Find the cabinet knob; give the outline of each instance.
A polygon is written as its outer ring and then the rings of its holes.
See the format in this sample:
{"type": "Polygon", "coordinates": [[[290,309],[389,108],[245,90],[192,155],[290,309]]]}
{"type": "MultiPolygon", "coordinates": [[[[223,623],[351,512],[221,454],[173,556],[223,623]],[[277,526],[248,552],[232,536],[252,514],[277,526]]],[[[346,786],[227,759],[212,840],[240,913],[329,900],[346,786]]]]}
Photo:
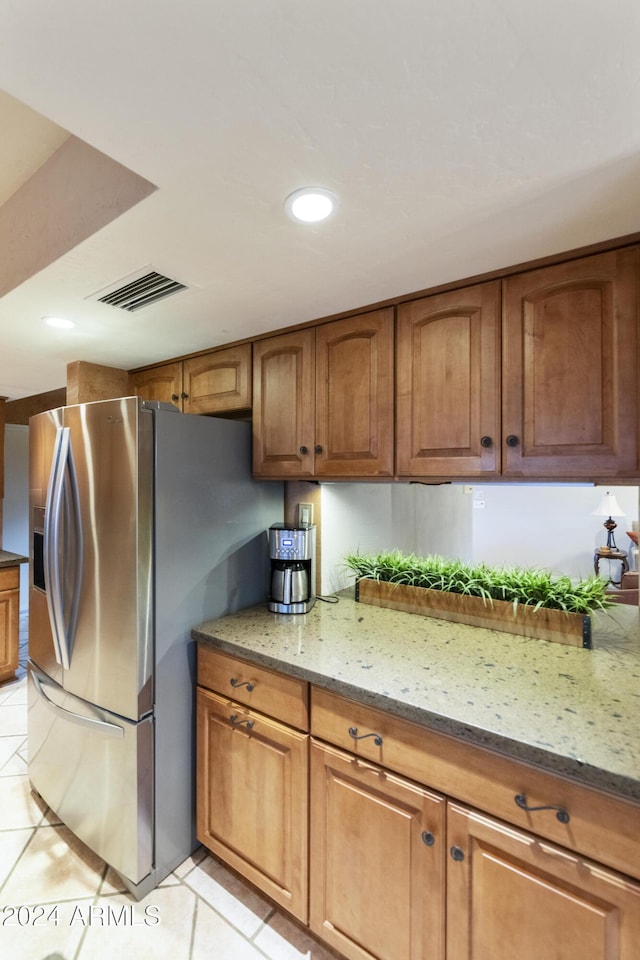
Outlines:
{"type": "Polygon", "coordinates": [[[423,831],[421,835],[421,839],[425,845],[430,847],[435,844],[435,838],[434,834],[429,831],[423,831]]]}
{"type": "Polygon", "coordinates": [[[481,446],[485,448],[489,448],[493,445],[493,441],[491,437],[486,435],[481,437],[481,446]]]}
{"type": "Polygon", "coordinates": [[[515,447],[519,445],[519,438],[515,435],[508,435],[506,439],[506,444],[510,447],[515,447]]]}
{"type": "Polygon", "coordinates": [[[179,400],[179,395],[174,393],[174,394],[171,395],[171,399],[175,402],[179,400]]]}
{"type": "Polygon", "coordinates": [[[525,811],[530,812],[548,810],[552,810],[556,811],[556,818],[562,823],[568,823],[570,820],[570,816],[567,810],[562,807],[555,805],[543,805],[532,807],[528,805],[526,795],[522,794],[514,796],[514,801],[519,808],[525,811]]]}
{"type": "Polygon", "coordinates": [[[299,449],[299,453],[302,455],[306,455],[309,451],[308,452],[308,448],[306,445],[302,445],[299,449]]]}
{"type": "Polygon", "coordinates": [[[450,848],[450,852],[451,858],[455,861],[464,861],[465,857],[464,851],[459,847],[454,845],[450,848]]]}
{"type": "Polygon", "coordinates": [[[181,394],[181,398],[183,399],[187,399],[189,396],[189,394],[185,392],[182,392],[181,394]]]}
{"type": "Polygon", "coordinates": [[[323,451],[323,449],[321,445],[317,444],[314,448],[314,452],[317,454],[321,454],[323,451]]]}

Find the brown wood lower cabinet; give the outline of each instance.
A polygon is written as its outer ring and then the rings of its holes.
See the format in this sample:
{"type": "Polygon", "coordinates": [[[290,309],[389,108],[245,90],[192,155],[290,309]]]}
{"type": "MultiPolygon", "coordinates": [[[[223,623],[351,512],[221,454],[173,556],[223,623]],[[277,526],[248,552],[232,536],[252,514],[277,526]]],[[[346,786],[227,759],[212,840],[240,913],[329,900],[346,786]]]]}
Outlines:
{"type": "Polygon", "coordinates": [[[309,734],[307,683],[201,647],[199,653],[198,724],[198,840],[301,921],[334,950],[349,960],[638,960],[640,938],[640,806],[496,754],[312,685],[309,734]],[[209,691],[232,689],[240,702],[209,691]]]}
{"type": "Polygon", "coordinates": [[[6,680],[14,675],[19,663],[19,566],[0,568],[0,681],[6,680]]]}
{"type": "Polygon", "coordinates": [[[197,837],[204,845],[301,921],[307,922],[308,735],[199,687],[197,695],[197,751],[198,773],[197,798],[197,837]]]}
{"type": "Polygon", "coordinates": [[[411,782],[321,743],[311,742],[310,895],[310,929],[338,951],[355,960],[440,960],[444,957],[445,799],[411,782]]]}
{"type": "Polygon", "coordinates": [[[640,951],[640,885],[564,849],[465,807],[450,802],[448,812],[448,838],[450,861],[447,873],[447,957],[451,960],[619,960],[636,960],[640,951]]]}

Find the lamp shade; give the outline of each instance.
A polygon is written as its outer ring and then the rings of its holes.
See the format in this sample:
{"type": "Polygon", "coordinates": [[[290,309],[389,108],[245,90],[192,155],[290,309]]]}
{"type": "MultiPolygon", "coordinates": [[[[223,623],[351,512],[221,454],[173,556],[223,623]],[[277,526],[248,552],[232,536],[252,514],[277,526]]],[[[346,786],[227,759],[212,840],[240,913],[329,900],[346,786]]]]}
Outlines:
{"type": "Polygon", "coordinates": [[[606,492],[603,496],[597,507],[592,514],[596,516],[611,517],[617,516],[618,517],[625,516],[624,512],[619,505],[614,494],[606,492]]]}

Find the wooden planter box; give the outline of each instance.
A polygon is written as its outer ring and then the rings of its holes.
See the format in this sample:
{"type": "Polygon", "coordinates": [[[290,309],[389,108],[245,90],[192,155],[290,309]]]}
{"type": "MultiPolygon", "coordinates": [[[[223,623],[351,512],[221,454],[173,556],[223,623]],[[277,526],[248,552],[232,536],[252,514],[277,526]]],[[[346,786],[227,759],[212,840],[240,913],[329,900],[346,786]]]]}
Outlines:
{"type": "Polygon", "coordinates": [[[515,609],[511,603],[496,600],[485,602],[482,598],[467,596],[424,588],[367,579],[356,581],[356,600],[374,605],[501,631],[528,637],[542,639],[591,649],[591,620],[589,616],[544,608],[535,609],[531,606],[519,604],[515,609]]]}

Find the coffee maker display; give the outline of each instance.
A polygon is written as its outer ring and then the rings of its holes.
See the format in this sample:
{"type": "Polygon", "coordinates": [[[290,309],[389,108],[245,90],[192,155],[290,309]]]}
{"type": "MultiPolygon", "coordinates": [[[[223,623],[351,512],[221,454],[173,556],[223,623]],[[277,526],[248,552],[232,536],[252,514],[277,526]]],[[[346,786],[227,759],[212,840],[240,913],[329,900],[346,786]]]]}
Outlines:
{"type": "Polygon", "coordinates": [[[316,530],[315,525],[297,526],[287,526],[281,523],[276,523],[269,528],[269,548],[271,568],[271,584],[269,609],[274,612],[289,614],[307,613],[315,603],[315,550],[316,530]]]}

